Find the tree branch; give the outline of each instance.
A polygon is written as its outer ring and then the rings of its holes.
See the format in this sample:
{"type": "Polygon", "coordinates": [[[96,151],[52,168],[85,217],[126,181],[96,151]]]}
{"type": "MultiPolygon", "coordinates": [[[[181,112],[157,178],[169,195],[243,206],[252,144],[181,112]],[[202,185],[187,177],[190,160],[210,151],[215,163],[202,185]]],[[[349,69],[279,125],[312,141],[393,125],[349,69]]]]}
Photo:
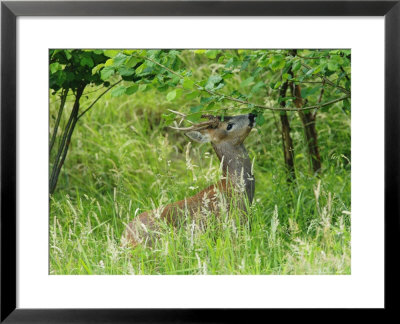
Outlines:
{"type": "Polygon", "coordinates": [[[327,56],[314,57],[310,57],[302,56],[297,54],[298,57],[304,59],[318,59],[329,58],[329,55],[327,56]]]}
{"type": "Polygon", "coordinates": [[[77,121],[88,111],[92,108],[97,101],[110,90],[115,86],[121,82],[122,82],[122,79],[111,85],[102,93],[91,103],[89,107],[82,112],[77,118],[77,121]]]}

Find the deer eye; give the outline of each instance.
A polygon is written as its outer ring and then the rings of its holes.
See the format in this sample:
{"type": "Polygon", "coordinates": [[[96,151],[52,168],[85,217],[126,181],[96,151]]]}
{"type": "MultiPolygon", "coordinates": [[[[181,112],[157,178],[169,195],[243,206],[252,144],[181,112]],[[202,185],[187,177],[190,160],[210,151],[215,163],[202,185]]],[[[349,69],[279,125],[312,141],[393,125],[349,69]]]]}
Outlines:
{"type": "Polygon", "coordinates": [[[227,130],[229,131],[233,126],[233,124],[229,123],[227,126],[227,130]]]}

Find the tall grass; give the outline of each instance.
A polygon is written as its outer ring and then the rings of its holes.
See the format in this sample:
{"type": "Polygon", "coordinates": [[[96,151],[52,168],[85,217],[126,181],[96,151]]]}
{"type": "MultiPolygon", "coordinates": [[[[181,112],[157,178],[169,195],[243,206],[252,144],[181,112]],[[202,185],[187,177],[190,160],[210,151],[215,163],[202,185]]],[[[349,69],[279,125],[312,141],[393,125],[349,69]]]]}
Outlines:
{"type": "MultiPolygon", "coordinates": [[[[255,198],[248,214],[249,222],[240,222],[235,213],[217,218],[210,214],[207,226],[203,227],[190,220],[177,228],[164,225],[153,248],[139,247],[133,250],[120,245],[120,238],[125,225],[141,212],[190,196],[219,179],[219,163],[210,145],[188,144],[188,138],[166,127],[161,116],[168,108],[176,110],[187,106],[183,99],[173,105],[165,100],[165,94],[147,90],[128,97],[112,98],[107,94],[77,125],[65,165],[60,176],[58,187],[50,202],[50,274],[350,274],[350,188],[350,117],[334,106],[327,112],[319,112],[317,124],[323,169],[319,179],[310,173],[302,126],[296,114],[290,115],[295,146],[296,182],[291,185],[287,185],[280,135],[277,131],[273,113],[266,115],[267,122],[249,135],[245,144],[254,163],[256,182],[255,198]]],[[[54,114],[57,108],[56,98],[51,98],[50,112],[54,114]]],[[[93,98],[94,93],[87,100],[88,104],[93,98]]],[[[67,112],[72,107],[68,102],[67,112]]]]}

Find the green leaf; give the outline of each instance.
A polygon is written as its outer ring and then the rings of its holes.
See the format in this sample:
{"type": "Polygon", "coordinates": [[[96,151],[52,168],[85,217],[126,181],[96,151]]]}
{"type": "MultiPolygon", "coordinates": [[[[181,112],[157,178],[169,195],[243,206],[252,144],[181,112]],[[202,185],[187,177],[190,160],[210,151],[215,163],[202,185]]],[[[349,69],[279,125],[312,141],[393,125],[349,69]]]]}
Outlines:
{"type": "Polygon", "coordinates": [[[136,84],[133,85],[127,88],[125,93],[128,95],[134,94],[138,89],[140,87],[136,84]]]}
{"type": "Polygon", "coordinates": [[[64,50],[65,55],[68,60],[70,60],[72,58],[71,51],[69,50],[64,50]]]}
{"type": "Polygon", "coordinates": [[[176,90],[176,99],[182,96],[183,92],[183,89],[179,88],[177,89],[176,90]]]}
{"type": "Polygon", "coordinates": [[[134,74],[135,72],[135,70],[131,68],[128,68],[124,66],[122,66],[118,68],[118,71],[121,76],[129,76],[134,74]]]}
{"type": "Polygon", "coordinates": [[[216,84],[222,81],[222,77],[219,75],[213,75],[209,77],[205,86],[205,89],[210,90],[214,88],[215,84],[216,84]]]}
{"type": "Polygon", "coordinates": [[[213,100],[213,97],[201,97],[200,102],[200,103],[204,104],[208,103],[213,100]]]}
{"type": "Polygon", "coordinates": [[[137,63],[141,62],[141,59],[137,58],[133,56],[132,56],[126,61],[125,66],[129,68],[134,67],[134,66],[138,64],[137,63]]]}
{"type": "Polygon", "coordinates": [[[50,64],[50,69],[51,73],[54,73],[59,70],[62,70],[62,66],[57,62],[50,64]]]}
{"type": "Polygon", "coordinates": [[[137,70],[135,70],[137,74],[141,74],[146,67],[147,67],[146,64],[147,63],[143,63],[137,68],[135,69],[137,70]]]}
{"type": "Polygon", "coordinates": [[[187,120],[194,122],[196,122],[201,119],[202,113],[203,112],[199,112],[191,114],[190,113],[187,117],[186,116],[187,120]]]}
{"type": "Polygon", "coordinates": [[[119,67],[124,63],[127,58],[127,56],[121,53],[119,53],[113,58],[114,64],[115,67],[119,67]]]}
{"type": "Polygon", "coordinates": [[[123,53],[129,55],[133,54],[134,52],[134,50],[124,50],[123,53]]]}
{"type": "Polygon", "coordinates": [[[273,55],[271,66],[272,70],[274,71],[278,70],[283,69],[286,63],[284,57],[281,55],[275,55],[274,57],[273,55]]]}
{"type": "Polygon", "coordinates": [[[113,67],[111,66],[107,66],[109,67],[104,67],[101,71],[101,79],[104,80],[108,79],[109,77],[113,75],[115,71],[113,67]]]}
{"type": "Polygon", "coordinates": [[[281,86],[282,82],[283,81],[277,81],[274,86],[274,87],[272,88],[277,89],[281,86]]]}
{"type": "Polygon", "coordinates": [[[213,83],[216,84],[222,81],[222,77],[219,75],[213,75],[209,77],[208,81],[213,83]]]}
{"type": "Polygon", "coordinates": [[[338,65],[336,63],[332,62],[328,62],[328,66],[327,64],[329,70],[331,71],[335,71],[338,70],[338,65]]]}
{"type": "Polygon", "coordinates": [[[320,72],[322,67],[320,66],[319,66],[315,68],[313,72],[313,74],[316,74],[320,72]]]}
{"type": "Polygon", "coordinates": [[[234,58],[230,58],[225,65],[225,68],[229,68],[233,66],[234,64],[234,58]]]}
{"type": "Polygon", "coordinates": [[[110,58],[110,59],[107,60],[104,65],[107,66],[112,66],[114,64],[114,60],[110,58]]]}
{"type": "Polygon", "coordinates": [[[96,65],[92,70],[92,75],[96,74],[98,71],[104,67],[104,63],[103,63],[96,65]]]}
{"type": "Polygon", "coordinates": [[[192,91],[194,92],[187,93],[185,96],[185,97],[187,100],[191,100],[200,96],[200,92],[198,91],[192,91]]]}
{"type": "Polygon", "coordinates": [[[211,59],[215,59],[219,51],[220,50],[207,50],[205,53],[208,58],[211,59]]]}
{"type": "Polygon", "coordinates": [[[171,80],[168,82],[166,83],[172,87],[174,87],[180,82],[181,78],[178,76],[174,76],[176,75],[172,76],[171,80]]]}
{"type": "Polygon", "coordinates": [[[104,55],[111,58],[115,57],[120,51],[118,50],[104,50],[104,55]]]}
{"type": "Polygon", "coordinates": [[[92,68],[94,65],[93,59],[89,56],[83,56],[80,62],[80,65],[83,66],[89,66],[87,67],[92,68]]]}
{"type": "Polygon", "coordinates": [[[172,91],[167,94],[166,98],[168,101],[172,101],[176,98],[177,94],[177,89],[176,89],[172,91]]]}
{"type": "Polygon", "coordinates": [[[315,69],[311,69],[307,71],[306,76],[308,76],[312,74],[313,74],[315,69]]]}
{"type": "Polygon", "coordinates": [[[169,113],[171,114],[162,114],[162,118],[166,120],[165,121],[166,125],[171,125],[174,120],[176,116],[174,113],[169,113]]]}
{"type": "Polygon", "coordinates": [[[124,86],[120,86],[111,91],[111,96],[114,97],[118,97],[124,94],[125,94],[126,90],[126,88],[124,86]]]}
{"type": "Polygon", "coordinates": [[[244,71],[248,66],[250,62],[250,60],[247,60],[243,61],[243,62],[241,66],[240,71],[244,71]]]}
{"type": "Polygon", "coordinates": [[[300,61],[296,61],[292,66],[292,71],[295,72],[299,70],[301,66],[301,62],[300,61]]]}
{"type": "Polygon", "coordinates": [[[188,78],[185,78],[183,81],[182,85],[184,89],[193,89],[194,85],[194,81],[188,78]]]}
{"type": "Polygon", "coordinates": [[[215,91],[220,89],[224,87],[226,85],[222,82],[218,84],[213,90],[215,91]]]}
{"type": "Polygon", "coordinates": [[[344,63],[344,58],[339,55],[332,55],[331,58],[332,61],[339,65],[343,65],[344,63]]]}
{"type": "Polygon", "coordinates": [[[210,102],[205,109],[208,111],[212,110],[215,106],[215,103],[214,102],[210,102]]]}
{"type": "Polygon", "coordinates": [[[218,63],[221,64],[225,61],[225,57],[226,56],[222,55],[218,58],[218,63]]]}
{"type": "Polygon", "coordinates": [[[265,122],[265,118],[264,118],[263,114],[261,114],[259,113],[256,118],[256,123],[258,126],[262,126],[265,122]]]}
{"type": "Polygon", "coordinates": [[[193,106],[190,108],[190,112],[194,113],[199,112],[202,108],[204,106],[200,105],[196,105],[198,106],[193,106]]]}

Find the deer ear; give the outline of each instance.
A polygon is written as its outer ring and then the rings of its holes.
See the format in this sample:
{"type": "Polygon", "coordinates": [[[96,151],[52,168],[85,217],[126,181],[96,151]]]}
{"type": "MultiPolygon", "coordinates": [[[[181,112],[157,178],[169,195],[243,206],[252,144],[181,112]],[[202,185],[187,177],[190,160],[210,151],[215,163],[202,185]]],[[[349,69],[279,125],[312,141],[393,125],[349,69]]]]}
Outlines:
{"type": "Polygon", "coordinates": [[[190,131],[185,133],[186,136],[195,141],[201,143],[205,143],[210,142],[210,137],[208,133],[204,134],[198,131],[190,131]]]}

